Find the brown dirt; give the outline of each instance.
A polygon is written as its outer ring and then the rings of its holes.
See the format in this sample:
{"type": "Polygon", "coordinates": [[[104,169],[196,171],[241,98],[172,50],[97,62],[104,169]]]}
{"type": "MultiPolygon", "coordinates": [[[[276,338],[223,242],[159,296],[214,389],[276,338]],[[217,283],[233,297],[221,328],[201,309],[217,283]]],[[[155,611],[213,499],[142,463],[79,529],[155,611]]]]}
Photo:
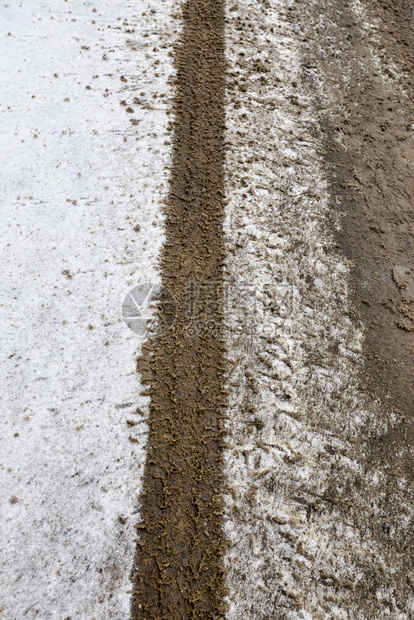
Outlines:
{"type": "Polygon", "coordinates": [[[341,229],[337,236],[339,246],[351,263],[355,319],[363,322],[365,333],[365,376],[361,378],[372,398],[381,398],[386,409],[394,411],[401,420],[388,437],[372,438],[372,449],[388,466],[399,469],[414,479],[414,470],[410,454],[414,439],[414,357],[414,296],[410,291],[414,284],[414,253],[413,110],[407,92],[413,92],[411,79],[414,75],[412,35],[401,18],[406,14],[410,4],[404,0],[401,4],[366,0],[369,21],[381,17],[378,41],[372,44],[372,33],[363,29],[351,10],[348,2],[335,2],[327,8],[324,4],[322,15],[330,20],[329,36],[320,38],[314,59],[320,70],[330,98],[337,88],[342,90],[329,110],[320,109],[333,203],[342,216],[341,229]],[[374,65],[368,51],[367,38],[381,59],[380,70],[374,65]],[[332,54],[332,46],[342,52],[332,54]]]}
{"type": "Polygon", "coordinates": [[[386,435],[371,437],[369,428],[361,440],[364,445],[366,469],[378,464],[386,476],[386,499],[382,509],[384,517],[383,533],[377,536],[387,553],[391,567],[397,564],[405,569],[392,577],[400,610],[405,610],[407,582],[414,550],[412,531],[401,518],[401,480],[409,480],[403,499],[412,507],[414,469],[412,456],[414,440],[414,202],[413,97],[414,92],[413,3],[406,0],[365,0],[362,4],[366,16],[355,15],[350,1],[338,0],[330,3],[314,0],[304,8],[298,5],[294,15],[303,26],[303,77],[314,94],[321,130],[328,180],[332,197],[333,223],[340,217],[341,229],[335,232],[339,248],[350,262],[353,307],[352,318],[364,327],[364,371],[360,378],[368,401],[380,399],[384,416],[391,411],[397,416],[386,435]],[[378,31],[372,28],[372,23],[378,23],[378,31]]]}
{"type": "Polygon", "coordinates": [[[172,173],[165,225],[166,236],[161,263],[163,285],[176,297],[177,313],[174,325],[167,333],[162,333],[162,325],[171,325],[171,306],[160,301],[159,312],[160,331],[154,334],[151,353],[145,346],[139,365],[151,395],[148,452],[141,506],[142,521],[137,527],[139,537],[133,573],[134,591],[132,606],[132,619],[186,618],[209,619],[221,617],[223,609],[224,585],[222,518],[222,442],[225,395],[223,388],[224,366],[224,348],[220,328],[223,322],[222,277],[224,254],[223,227],[224,205],[224,97],[225,75],[224,52],[224,0],[190,0],[183,8],[183,32],[176,49],[175,64],[177,73],[172,173]],[[198,315],[206,316],[206,324],[193,326],[189,317],[188,295],[194,284],[198,282],[198,315]]]}
{"type": "Polygon", "coordinates": [[[412,0],[365,0],[365,5],[370,19],[380,19],[380,49],[384,70],[390,81],[386,91],[378,94],[374,116],[377,127],[377,140],[371,143],[371,153],[376,152],[377,181],[383,200],[380,208],[373,202],[376,221],[370,229],[369,246],[380,245],[382,258],[377,249],[379,269],[377,279],[386,280],[386,285],[378,289],[373,297],[379,320],[375,321],[375,306],[365,306],[365,312],[371,316],[366,349],[368,374],[379,384],[379,392],[386,404],[390,404],[399,415],[401,423],[387,436],[379,438],[372,445],[373,454],[409,477],[414,483],[414,465],[412,457],[414,445],[414,219],[414,133],[414,5],[412,0]],[[378,150],[378,142],[382,142],[382,149],[378,150]]]}

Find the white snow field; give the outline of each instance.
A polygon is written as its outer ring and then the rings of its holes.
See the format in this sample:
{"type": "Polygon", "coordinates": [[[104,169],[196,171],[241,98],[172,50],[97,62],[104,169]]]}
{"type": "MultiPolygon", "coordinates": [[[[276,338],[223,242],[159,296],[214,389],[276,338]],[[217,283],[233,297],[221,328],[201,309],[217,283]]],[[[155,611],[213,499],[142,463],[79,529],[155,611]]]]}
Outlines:
{"type": "Polygon", "coordinates": [[[171,94],[172,56],[170,52],[179,28],[176,0],[102,0],[96,3],[78,0],[25,0],[1,6],[1,172],[0,227],[2,268],[0,310],[2,336],[0,446],[1,486],[0,617],[5,620],[41,618],[94,620],[128,618],[137,506],[146,447],[146,417],[136,413],[137,405],[146,413],[147,399],[142,396],[134,359],[142,340],[122,321],[122,303],[129,289],[144,281],[157,282],[157,259],[163,236],[161,206],[167,187],[170,146],[167,125],[171,94]]]}

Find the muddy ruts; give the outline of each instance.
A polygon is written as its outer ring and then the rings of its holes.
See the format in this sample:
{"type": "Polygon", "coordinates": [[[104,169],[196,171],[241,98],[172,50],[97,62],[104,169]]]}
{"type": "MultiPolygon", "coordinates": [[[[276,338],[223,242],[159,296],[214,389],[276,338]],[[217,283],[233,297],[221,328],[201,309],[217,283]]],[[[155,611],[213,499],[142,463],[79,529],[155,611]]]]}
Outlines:
{"type": "Polygon", "coordinates": [[[225,398],[223,389],[224,365],[224,347],[221,334],[223,297],[222,276],[224,253],[223,223],[224,211],[224,91],[225,75],[224,52],[224,0],[190,0],[183,7],[183,31],[175,52],[176,76],[175,117],[172,170],[165,226],[166,238],[161,261],[163,285],[174,295],[177,305],[174,326],[163,334],[162,326],[171,324],[171,305],[161,303],[159,309],[159,329],[153,338],[153,348],[149,361],[151,402],[150,406],[148,456],[144,477],[144,489],[140,504],[142,521],[137,527],[139,535],[133,575],[132,618],[207,619],[222,617],[223,594],[222,477],[222,433],[225,398]],[[194,326],[190,315],[194,310],[189,301],[192,292],[196,291],[197,320],[194,326]]]}

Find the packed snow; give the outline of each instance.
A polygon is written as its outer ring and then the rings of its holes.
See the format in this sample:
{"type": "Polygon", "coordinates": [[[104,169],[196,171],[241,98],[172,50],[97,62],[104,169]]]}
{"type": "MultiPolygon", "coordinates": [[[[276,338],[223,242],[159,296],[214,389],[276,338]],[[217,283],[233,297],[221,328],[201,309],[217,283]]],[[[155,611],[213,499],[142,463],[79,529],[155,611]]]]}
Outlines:
{"type": "Polygon", "coordinates": [[[158,282],[157,260],[163,237],[161,206],[167,190],[170,145],[168,125],[173,71],[171,49],[179,28],[175,0],[104,0],[98,3],[76,0],[27,0],[2,6],[1,53],[1,82],[2,172],[0,233],[2,270],[0,312],[2,329],[0,462],[1,468],[0,616],[6,620],[25,618],[93,619],[129,617],[130,575],[135,547],[135,525],[145,453],[147,397],[142,396],[134,359],[143,340],[122,321],[122,304],[129,290],[143,282],[158,282]]]}

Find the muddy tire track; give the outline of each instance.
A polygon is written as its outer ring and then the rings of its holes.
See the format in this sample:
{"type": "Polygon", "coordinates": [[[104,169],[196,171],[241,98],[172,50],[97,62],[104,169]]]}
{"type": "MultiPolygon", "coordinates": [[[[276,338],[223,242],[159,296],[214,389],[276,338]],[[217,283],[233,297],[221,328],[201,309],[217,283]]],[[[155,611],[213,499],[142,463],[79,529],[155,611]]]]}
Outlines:
{"type": "Polygon", "coordinates": [[[151,347],[143,347],[144,356],[138,361],[151,397],[149,424],[148,457],[144,477],[144,490],[141,500],[141,522],[137,527],[139,534],[133,577],[132,618],[198,618],[217,618],[223,614],[223,555],[224,545],[222,533],[222,451],[223,419],[226,401],[223,389],[224,365],[224,348],[221,331],[223,321],[222,278],[224,255],[223,229],[224,197],[224,94],[225,74],[224,51],[224,0],[192,0],[183,6],[183,32],[175,51],[176,85],[173,158],[169,197],[165,213],[166,239],[161,260],[162,283],[175,297],[177,309],[174,325],[167,333],[162,333],[162,326],[172,324],[171,307],[161,297],[158,312],[160,329],[153,337],[151,347]],[[197,301],[197,320],[192,322],[190,298],[197,301]]]}

